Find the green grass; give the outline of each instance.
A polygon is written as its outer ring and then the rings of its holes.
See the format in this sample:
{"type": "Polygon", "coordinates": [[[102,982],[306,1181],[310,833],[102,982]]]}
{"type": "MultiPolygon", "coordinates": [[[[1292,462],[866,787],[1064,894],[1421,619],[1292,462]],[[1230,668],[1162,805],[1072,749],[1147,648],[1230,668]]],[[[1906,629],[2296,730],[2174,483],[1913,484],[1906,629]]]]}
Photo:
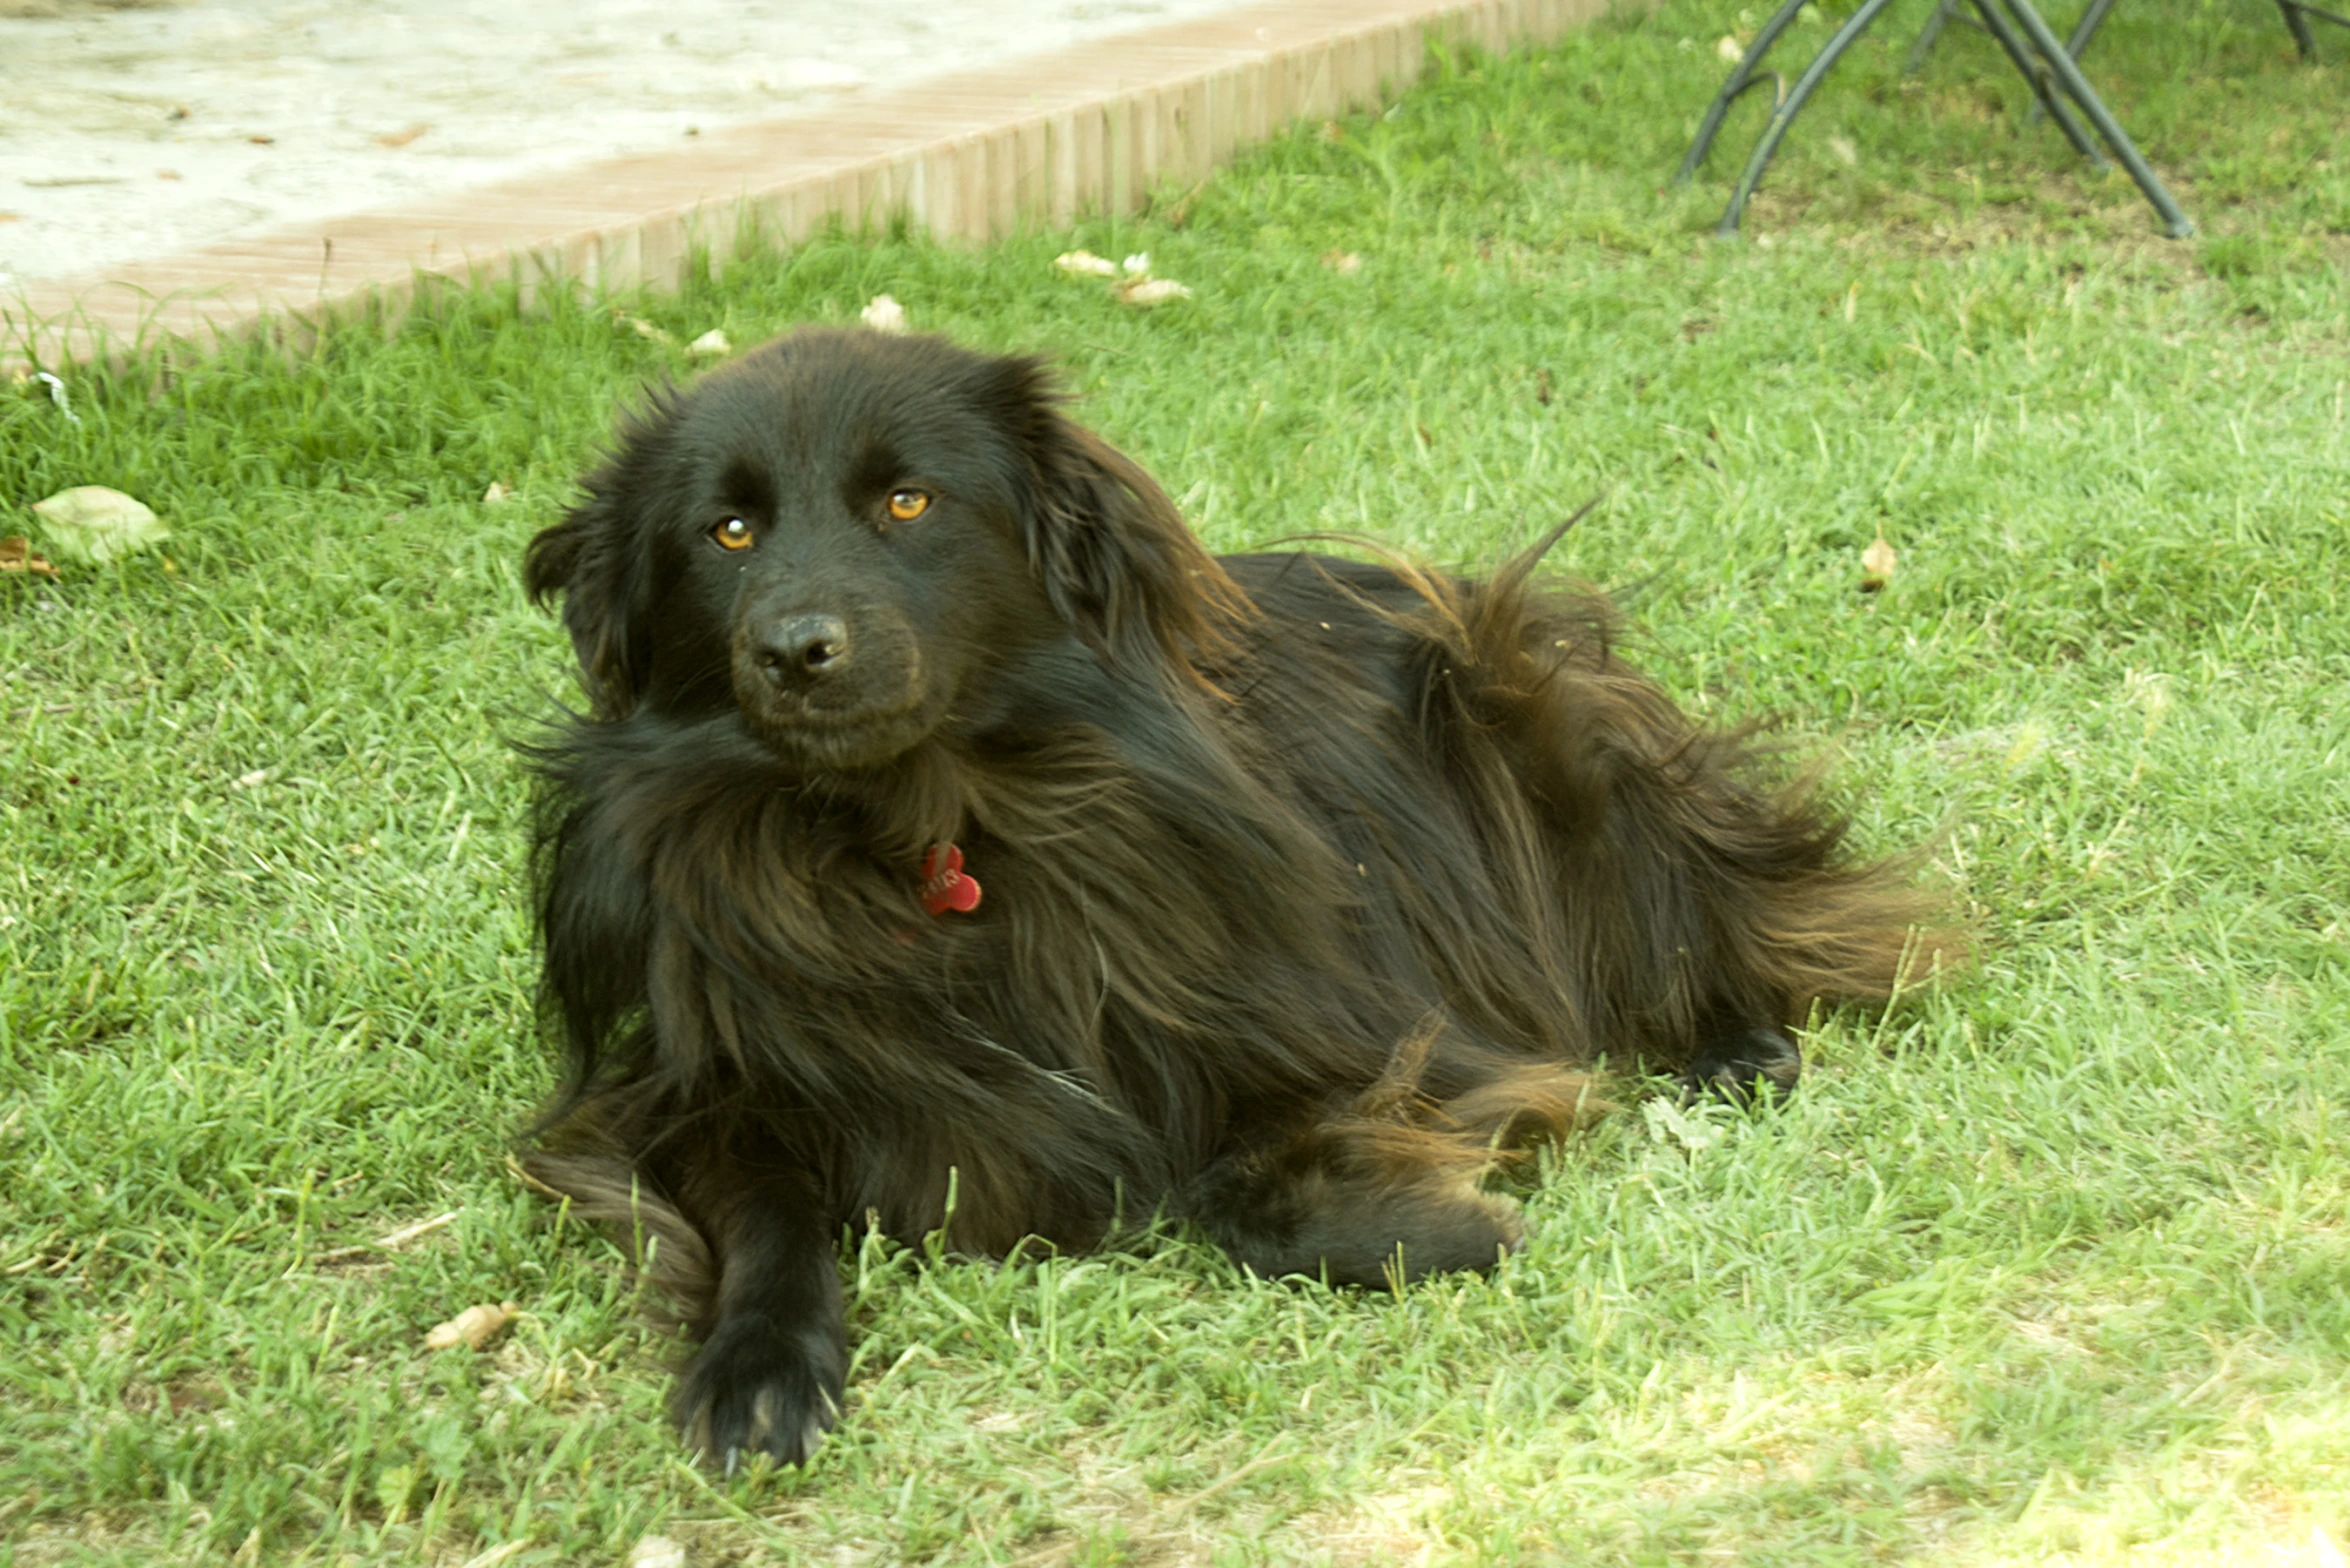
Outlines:
{"type": "Polygon", "coordinates": [[[1759,16],[1678,1],[1536,54],[1457,63],[1384,116],[1301,133],[1136,220],[967,251],[832,239],[627,308],[685,338],[722,325],[738,344],[893,293],[923,328],[1060,357],[1093,424],[1150,465],[1222,548],[1320,527],[1367,531],[1442,561],[1486,560],[1602,494],[1562,553],[1575,572],[1635,589],[1650,666],[1707,712],[1773,711],[1828,751],[1869,845],[1919,842],[1985,933],[1979,969],[1887,1015],[1822,1018],[1808,1087],[1776,1114],[1677,1119],[1637,1106],[1553,1156],[1527,1194],[1536,1238],[1498,1273],[1382,1299],[1260,1284],[1180,1235],[1131,1256],[930,1265],[872,1244],[847,1256],[857,1351],[848,1422],[811,1470],[719,1483],[683,1465],[660,1417],[674,1345],[645,1327],[603,1241],[564,1226],[504,1170],[503,1150],[551,1079],[529,1027],[520,768],[508,746],[566,687],[564,638],[516,589],[519,546],[558,514],[619,399],[684,360],[595,305],[524,319],[495,295],[439,297],[392,338],[351,329],[293,363],[245,350],[74,380],[75,428],[33,386],[0,396],[0,506],[98,482],[147,498],[177,530],[167,555],[0,590],[0,1563],[466,1563],[618,1562],[648,1532],[727,1563],[2325,1564],[2350,1535],[2350,446],[2350,135],[2344,63],[2304,67],[2264,3],[2132,0],[2089,61],[2204,232],[2166,243],[2125,179],[2087,175],[1978,35],[1955,29],[1921,79],[1897,76],[1906,24],[1856,52],[1799,126],[1737,246],[1704,238],[1762,108],[1750,100],[1695,192],[1665,181],[1722,69],[1713,41],[1759,16]],[[1049,266],[1069,246],[1149,254],[1197,298],[1144,316],[1049,266]],[[503,1299],[523,1315],[490,1352],[426,1352],[423,1332],[467,1304],[503,1299]],[[1860,592],[1860,552],[1881,530],[1901,559],[1883,593],[1860,592]],[[453,1210],[455,1219],[392,1249],[373,1239],[453,1210]]]}

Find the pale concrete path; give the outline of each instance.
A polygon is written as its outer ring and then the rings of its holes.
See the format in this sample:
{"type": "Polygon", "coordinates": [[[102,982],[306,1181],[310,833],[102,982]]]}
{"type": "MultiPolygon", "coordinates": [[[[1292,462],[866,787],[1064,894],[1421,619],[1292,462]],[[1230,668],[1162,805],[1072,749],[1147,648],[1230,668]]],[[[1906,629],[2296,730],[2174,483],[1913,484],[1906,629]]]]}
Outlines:
{"type": "MultiPolygon", "coordinates": [[[[0,289],[0,369],[71,365],[136,340],[269,330],[298,345],[321,317],[401,311],[435,279],[512,279],[524,290],[673,286],[696,251],[724,260],[748,231],[764,243],[794,243],[837,216],[856,226],[901,217],[938,238],[984,240],[1036,221],[1063,227],[1082,214],[1135,211],[1156,187],[1188,184],[1287,126],[1374,105],[1418,79],[1434,36],[1495,48],[1553,36],[1598,14],[1607,0],[1263,0],[996,60],[840,93],[814,112],[700,124],[646,149],[589,159],[594,132],[576,124],[550,144],[563,155],[552,167],[330,215],[279,221],[189,249],[140,255],[0,289]]],[[[380,151],[399,154],[427,144],[430,129],[380,151]]],[[[984,0],[925,0],[940,9],[984,0]]],[[[351,119],[350,135],[378,122],[351,119]]],[[[583,12],[605,0],[571,0],[583,12]]],[[[678,12],[707,0],[674,0],[678,12]]]]}
{"type": "Polygon", "coordinates": [[[315,0],[210,0],[140,9],[76,9],[45,17],[0,0],[0,287],[100,270],[290,224],[391,207],[622,154],[672,148],[702,133],[754,121],[813,116],[870,88],[898,88],[1092,40],[1235,9],[1246,0],[663,0],[414,0],[332,5],[315,0]]]}

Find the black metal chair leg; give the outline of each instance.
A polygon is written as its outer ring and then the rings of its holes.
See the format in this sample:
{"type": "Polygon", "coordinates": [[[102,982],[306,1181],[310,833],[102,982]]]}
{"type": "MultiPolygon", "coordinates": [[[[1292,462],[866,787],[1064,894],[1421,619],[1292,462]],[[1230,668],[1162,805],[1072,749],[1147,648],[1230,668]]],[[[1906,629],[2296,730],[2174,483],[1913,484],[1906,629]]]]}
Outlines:
{"type": "Polygon", "coordinates": [[[2316,44],[2306,19],[2311,16],[2340,27],[2350,28],[2350,17],[2301,0],[2276,0],[2302,58],[2308,60],[2316,59],[2316,44]]]}
{"type": "MultiPolygon", "coordinates": [[[[2092,0],[2065,41],[2066,52],[2076,61],[2080,61],[2116,0],[2092,0]]],[[[2036,121],[2049,106],[2045,100],[2036,101],[2027,118],[2027,122],[2036,121]]]]}
{"type": "Polygon", "coordinates": [[[2067,92],[2098,131],[2165,222],[2170,238],[2185,238],[2195,233],[2193,226],[2062,45],[2028,0],[1989,0],[2005,7],[2011,18],[2020,24],[2067,92]]]}
{"type": "Polygon", "coordinates": [[[1675,183],[1688,183],[1706,155],[1733,101],[1765,78],[1758,71],[1763,58],[1809,0],[1787,0],[1755,37],[1709,108],[1696,137],[1675,174],[1675,183]]]}
{"type": "Polygon", "coordinates": [[[2277,4],[2285,22],[2294,39],[2300,57],[2305,60],[2314,60],[2316,52],[2315,41],[2306,19],[2301,15],[2300,8],[2289,0],[2277,0],[2277,4]]]}
{"type": "Polygon", "coordinates": [[[1735,237],[1744,207],[1790,125],[1826,73],[1886,7],[1891,0],[1866,0],[1842,25],[1803,72],[1784,101],[1779,104],[1749,160],[1716,231],[1720,237],[1735,237]]]}
{"type": "Polygon", "coordinates": [[[1932,51],[1945,27],[1954,19],[1965,0],[1938,0],[1936,7],[1912,44],[1904,66],[1904,75],[1915,75],[1922,68],[1927,57],[1932,51]]]}
{"type": "Polygon", "coordinates": [[[2107,166],[2107,160],[2056,94],[2049,80],[2048,69],[2035,59],[2026,44],[1997,8],[1997,0],[1972,0],[1986,30],[1990,32],[2034,92],[2036,104],[2048,110],[2077,152],[2101,169],[2107,166]]]}
{"type": "Polygon", "coordinates": [[[2065,42],[2067,54],[2077,62],[2091,43],[2116,0],[2092,0],[2065,42]]]}

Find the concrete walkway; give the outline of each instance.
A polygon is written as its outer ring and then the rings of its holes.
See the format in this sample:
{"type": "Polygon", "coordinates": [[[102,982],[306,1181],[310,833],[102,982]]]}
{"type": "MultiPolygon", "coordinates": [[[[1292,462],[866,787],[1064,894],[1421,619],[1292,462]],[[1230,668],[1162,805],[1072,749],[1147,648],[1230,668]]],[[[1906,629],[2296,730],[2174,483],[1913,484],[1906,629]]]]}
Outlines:
{"type": "Polygon", "coordinates": [[[813,118],[867,90],[905,87],[1083,43],[1232,10],[1244,0],[867,0],[765,4],[718,0],[405,0],[359,5],[303,0],[210,0],[27,17],[37,0],[0,0],[0,213],[0,295],[21,283],[72,276],[281,227],[405,205],[616,156],[673,149],[692,137],[756,121],[813,118]]]}
{"type": "MultiPolygon", "coordinates": [[[[295,341],[323,314],[401,309],[422,276],[518,278],[525,288],[671,285],[696,246],[725,256],[746,224],[770,239],[796,241],[836,214],[858,223],[904,214],[940,238],[987,239],[1027,222],[1067,223],[1087,212],[1134,210],[1156,184],[1191,181],[1290,123],[1371,105],[1418,76],[1431,32],[1494,46],[1556,34],[1598,12],[1603,0],[1279,0],[1234,8],[1208,0],[1158,0],[1195,15],[1028,52],[995,49],[965,30],[955,67],[895,81],[871,44],[852,66],[838,49],[768,57],[750,45],[688,44],[688,25],[616,54],[653,12],[626,0],[575,0],[572,13],[632,17],[636,31],[606,35],[582,78],[639,72],[643,91],[628,115],[600,116],[597,83],[583,79],[502,144],[389,89],[357,45],[325,44],[301,66],[311,82],[305,120],[256,76],[248,137],[300,122],[320,141],[307,166],[352,171],[346,183],[302,190],[300,215],[158,257],[152,249],[0,290],[0,361],[60,366],[157,333],[197,338],[274,321],[295,341]],[[520,159],[521,175],[399,190],[378,206],[369,180],[436,136],[483,159],[520,159]],[[761,111],[792,73],[823,101],[782,117],[761,111]],[[645,53],[673,47],[693,59],[651,69],[645,53]],[[723,112],[704,113],[687,101],[698,82],[723,112]],[[354,138],[411,113],[363,152],[354,138]],[[336,82],[354,73],[372,85],[341,92],[336,82]],[[864,71],[866,86],[818,77],[864,71]]],[[[521,87],[493,91],[497,60],[475,60],[445,93],[527,99],[565,75],[538,55],[515,64],[521,87]]],[[[925,16],[1042,13],[1056,0],[924,0],[925,16]]],[[[115,182],[142,191],[188,178],[139,171],[116,142],[115,182]]],[[[0,27],[101,27],[161,11],[42,23],[0,20],[0,27]]],[[[870,0],[860,10],[897,15],[901,42],[912,35],[903,0],[870,0]]],[[[290,0],[244,0],[237,10],[293,16],[290,0]]],[[[112,189],[37,183],[82,175],[32,175],[26,192],[112,189]]],[[[709,0],[674,0],[669,16],[711,12],[709,0]]],[[[306,22],[322,36],[347,24],[341,12],[306,22]]],[[[153,110],[159,99],[125,87],[121,100],[153,110]]],[[[454,177],[478,166],[454,155],[440,170],[454,177]]],[[[254,157],[276,154],[278,143],[245,142],[254,157]]],[[[51,168],[83,167],[53,151],[51,168]]]]}

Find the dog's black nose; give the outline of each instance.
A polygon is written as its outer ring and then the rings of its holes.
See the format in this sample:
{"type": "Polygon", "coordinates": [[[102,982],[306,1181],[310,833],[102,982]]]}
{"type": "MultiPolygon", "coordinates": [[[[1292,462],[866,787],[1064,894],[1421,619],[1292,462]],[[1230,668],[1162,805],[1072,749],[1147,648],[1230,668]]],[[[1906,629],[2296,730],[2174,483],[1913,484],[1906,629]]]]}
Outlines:
{"type": "Polygon", "coordinates": [[[780,685],[806,684],[837,673],[848,661],[850,646],[847,626],[839,617],[828,615],[802,615],[789,618],[769,628],[756,642],[752,653],[765,676],[780,685]]]}

